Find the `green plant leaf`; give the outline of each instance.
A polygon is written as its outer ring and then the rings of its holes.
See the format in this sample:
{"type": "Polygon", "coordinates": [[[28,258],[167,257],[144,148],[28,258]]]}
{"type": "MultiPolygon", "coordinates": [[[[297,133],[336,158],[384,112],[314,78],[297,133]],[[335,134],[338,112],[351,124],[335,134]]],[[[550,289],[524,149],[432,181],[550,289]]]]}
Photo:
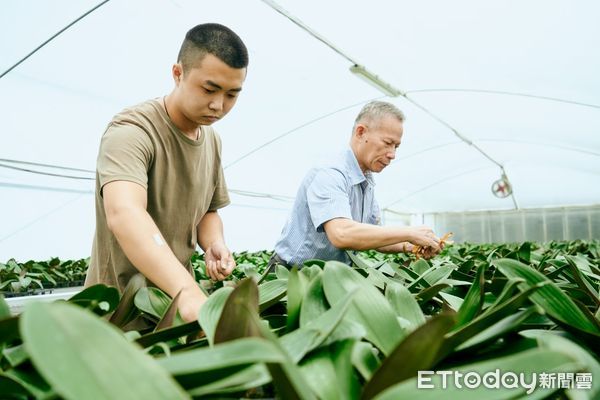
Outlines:
{"type": "Polygon", "coordinates": [[[197,321],[191,321],[191,322],[160,330],[145,334],[145,335],[137,337],[135,340],[139,345],[145,348],[161,342],[164,342],[177,339],[178,338],[196,333],[201,329],[197,321]]]}
{"type": "Polygon", "coordinates": [[[217,344],[209,348],[200,348],[174,354],[172,356],[161,359],[157,362],[185,388],[198,388],[210,384],[226,375],[238,372],[253,364],[262,363],[284,363],[286,359],[277,346],[265,339],[258,337],[248,337],[217,344]]]}
{"type": "Polygon", "coordinates": [[[244,337],[252,337],[261,336],[259,327],[251,316],[255,313],[258,315],[258,302],[259,300],[258,287],[251,278],[244,278],[238,285],[229,295],[225,303],[215,330],[214,339],[214,344],[220,343],[244,337]]]}
{"type": "Polygon", "coordinates": [[[347,318],[359,323],[365,327],[367,332],[366,338],[382,350],[384,354],[389,354],[400,340],[406,335],[406,331],[401,327],[392,308],[381,292],[370,284],[357,272],[340,262],[332,261],[326,263],[325,269],[323,273],[323,281],[324,291],[329,304],[334,304],[341,300],[347,293],[358,288],[359,291],[356,296],[357,300],[353,302],[348,311],[347,318]]]}
{"type": "Polygon", "coordinates": [[[451,352],[454,349],[483,330],[491,326],[497,322],[517,311],[540,286],[534,286],[516,295],[510,299],[486,313],[482,314],[467,324],[458,329],[448,334],[438,356],[441,359],[451,352]]]}
{"type": "Polygon", "coordinates": [[[214,339],[216,328],[222,313],[225,304],[231,293],[234,289],[231,287],[222,287],[211,294],[200,310],[198,321],[203,330],[210,345],[214,345],[214,339]]]}
{"type": "Polygon", "coordinates": [[[116,308],[119,302],[120,298],[118,290],[114,287],[110,287],[103,284],[98,284],[86,288],[80,292],[68,299],[68,301],[81,307],[87,308],[101,315],[111,312],[116,308]],[[109,305],[109,310],[102,310],[98,307],[100,303],[106,301],[109,305]]]}
{"type": "Polygon", "coordinates": [[[427,370],[433,366],[437,359],[440,348],[444,342],[444,335],[450,330],[454,323],[454,316],[446,314],[441,314],[431,319],[406,337],[382,363],[379,368],[365,386],[362,395],[362,399],[371,399],[387,388],[417,375],[419,370],[427,370]]]}
{"type": "Polygon", "coordinates": [[[484,296],[484,285],[485,281],[484,272],[487,265],[483,264],[478,267],[477,273],[464,299],[464,301],[458,311],[456,319],[457,321],[454,330],[464,325],[473,319],[480,311],[483,304],[484,296]]]}
{"type": "Polygon", "coordinates": [[[536,292],[531,295],[531,300],[545,310],[548,315],[568,326],[594,335],[600,336],[600,327],[598,321],[594,319],[589,319],[573,301],[552,281],[536,270],[525,265],[517,261],[508,259],[493,260],[493,263],[504,275],[510,278],[522,278],[526,281],[518,285],[521,290],[525,290],[530,287],[539,283],[545,283],[545,285],[536,292]]]}
{"type": "Polygon", "coordinates": [[[288,277],[287,300],[287,330],[291,331],[298,328],[299,324],[302,301],[308,286],[308,280],[304,274],[298,272],[298,267],[293,267],[290,272],[288,277]]]}
{"type": "Polygon", "coordinates": [[[278,279],[283,280],[287,280],[289,275],[289,270],[285,267],[281,265],[277,264],[279,265],[276,265],[275,272],[278,279]]]}
{"type": "Polygon", "coordinates": [[[154,287],[142,287],[137,292],[134,299],[134,302],[137,308],[153,318],[157,322],[160,320],[168,308],[172,301],[170,297],[159,289],[154,287]]]}
{"type": "MultiPolygon", "coordinates": [[[[517,378],[519,373],[524,373],[526,383],[531,383],[533,373],[575,373],[581,366],[572,358],[560,352],[543,349],[535,348],[509,356],[497,358],[482,362],[458,366],[449,370],[454,371],[459,371],[463,376],[467,374],[477,374],[481,377],[498,372],[498,387],[488,388],[482,384],[477,387],[471,388],[465,387],[464,381],[459,381],[460,389],[455,384],[455,380],[452,376],[446,379],[446,388],[443,387],[442,376],[431,371],[422,371],[421,384],[431,385],[431,389],[418,388],[419,377],[413,378],[395,385],[380,393],[375,399],[380,400],[414,399],[425,400],[442,400],[451,399],[472,400],[492,400],[526,398],[528,389],[517,384],[513,387],[501,385],[501,374],[515,373],[517,378]]],[[[531,394],[535,398],[548,398],[557,388],[545,389],[538,386],[531,394]]],[[[489,383],[492,383],[493,375],[489,375],[489,383]]]]}
{"type": "Polygon", "coordinates": [[[154,330],[154,332],[170,328],[174,326],[181,325],[185,323],[178,313],[178,301],[181,291],[179,291],[177,295],[173,299],[157,324],[154,330]]]}
{"type": "Polygon", "coordinates": [[[5,300],[3,295],[0,295],[0,320],[2,320],[11,317],[11,313],[8,304],[5,300]]]}
{"type": "Polygon", "coordinates": [[[23,345],[19,345],[3,349],[2,353],[5,358],[11,366],[13,368],[15,368],[24,363],[24,362],[29,360],[29,355],[26,351],[23,345]]]}
{"type": "Polygon", "coordinates": [[[67,303],[32,303],[26,308],[21,320],[21,329],[26,349],[35,365],[42,375],[60,395],[68,399],[113,399],[122,398],[123,393],[128,393],[128,397],[141,399],[156,398],[183,399],[188,397],[164,370],[157,365],[153,359],[143,353],[140,348],[129,342],[112,326],[87,311],[67,303]]]}
{"type": "Polygon", "coordinates": [[[531,307],[517,312],[504,318],[490,326],[484,329],[479,333],[467,340],[457,347],[457,351],[473,352],[475,348],[480,348],[493,342],[509,333],[518,331],[525,321],[536,312],[534,307],[531,307]]]}
{"type": "Polygon", "coordinates": [[[239,371],[225,375],[221,374],[212,382],[200,387],[188,390],[189,395],[202,397],[209,394],[214,395],[240,392],[252,388],[256,388],[271,382],[272,379],[268,370],[264,364],[254,364],[239,371]]]}
{"type": "MultiPolygon", "coordinates": [[[[577,360],[583,368],[579,372],[587,371],[593,376],[600,376],[600,363],[588,351],[569,339],[560,336],[555,332],[543,330],[528,330],[519,332],[524,337],[536,339],[540,348],[546,349],[563,353],[577,360]]],[[[568,398],[587,398],[592,399],[597,398],[600,394],[600,384],[592,384],[591,389],[580,389],[572,388],[567,391],[568,398]]]]}
{"type": "Polygon", "coordinates": [[[115,310],[108,321],[118,327],[122,328],[129,322],[133,320],[140,314],[139,310],[135,306],[134,299],[139,289],[146,286],[146,278],[140,273],[136,273],[129,281],[123,292],[121,299],[115,310]]]}
{"type": "Polygon", "coordinates": [[[356,342],[353,348],[351,359],[353,365],[361,375],[365,381],[369,381],[380,365],[380,361],[375,354],[379,352],[370,342],[356,342]]]}
{"type": "Polygon", "coordinates": [[[357,290],[355,289],[349,292],[338,302],[331,308],[315,319],[309,322],[304,326],[296,330],[281,337],[279,341],[294,362],[298,362],[310,351],[314,349],[323,343],[340,323],[346,314],[350,309],[353,297],[357,294],[357,290]]]}
{"type": "Polygon", "coordinates": [[[313,278],[309,283],[301,305],[300,318],[300,327],[304,327],[310,322],[317,318],[330,308],[327,302],[323,288],[322,273],[321,272],[313,278]]]}
{"type": "Polygon", "coordinates": [[[403,285],[395,283],[388,284],[385,292],[385,296],[398,316],[403,318],[410,322],[410,332],[425,323],[425,317],[413,294],[403,285]]]}
{"type": "Polygon", "coordinates": [[[262,312],[280,301],[286,295],[288,282],[287,280],[280,279],[276,279],[263,283],[258,286],[259,294],[259,308],[260,312],[262,312]]]}
{"type": "Polygon", "coordinates": [[[308,383],[314,392],[321,400],[335,400],[344,398],[342,393],[340,393],[339,383],[337,381],[336,373],[333,361],[330,354],[329,347],[324,347],[313,353],[305,360],[300,365],[300,370],[308,383]]]}

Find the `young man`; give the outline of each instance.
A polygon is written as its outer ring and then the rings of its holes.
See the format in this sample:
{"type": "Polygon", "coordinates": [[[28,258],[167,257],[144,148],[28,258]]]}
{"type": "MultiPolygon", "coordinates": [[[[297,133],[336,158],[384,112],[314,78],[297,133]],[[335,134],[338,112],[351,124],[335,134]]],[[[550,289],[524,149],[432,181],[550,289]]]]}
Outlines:
{"type": "Polygon", "coordinates": [[[101,283],[116,286],[121,293],[133,275],[140,272],[151,282],[174,298],[179,292],[179,312],[186,321],[196,320],[199,310],[206,299],[193,277],[190,259],[197,243],[204,250],[207,271],[212,279],[223,280],[233,271],[235,263],[224,241],[222,222],[217,210],[230,203],[221,165],[221,140],[211,125],[226,115],[235,104],[245,79],[248,62],[248,51],[241,39],[227,27],[217,24],[202,24],[193,28],[187,33],[172,71],[175,87],[169,95],[126,109],[114,117],[102,137],[97,163],[96,186],[96,229],[86,286],[101,283]]]}
{"type": "Polygon", "coordinates": [[[429,227],[404,227],[380,226],[380,211],[374,196],[374,186],[373,173],[380,173],[395,157],[396,150],[402,141],[404,114],[390,103],[375,101],[364,106],[355,121],[349,147],[336,159],[327,165],[310,170],[300,185],[292,212],[275,247],[275,253],[269,265],[277,263],[287,266],[298,265],[309,259],[338,260],[346,263],[350,261],[344,250],[360,250],[375,249],[385,252],[410,252],[413,245],[426,246],[425,257],[431,257],[440,252],[440,240],[429,227]]]}

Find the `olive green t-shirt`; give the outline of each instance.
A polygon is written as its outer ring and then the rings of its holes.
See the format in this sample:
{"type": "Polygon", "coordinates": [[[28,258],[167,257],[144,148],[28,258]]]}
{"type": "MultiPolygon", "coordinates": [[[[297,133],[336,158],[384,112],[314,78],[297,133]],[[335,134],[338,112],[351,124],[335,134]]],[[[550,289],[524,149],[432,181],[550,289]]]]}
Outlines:
{"type": "Polygon", "coordinates": [[[139,105],[126,109],[115,116],[108,126],[102,138],[97,163],[95,199],[96,217],[96,228],[89,268],[85,286],[101,283],[117,287],[121,293],[132,276],[138,271],[127,258],[107,224],[102,195],[103,186],[114,181],[130,181],[143,186],[147,192],[147,210],[175,255],[191,271],[190,258],[197,244],[197,225],[206,213],[223,207],[230,203],[221,163],[221,143],[219,137],[211,126],[202,126],[198,140],[193,140],[184,135],[172,122],[158,100],[149,100],[139,105]]]}

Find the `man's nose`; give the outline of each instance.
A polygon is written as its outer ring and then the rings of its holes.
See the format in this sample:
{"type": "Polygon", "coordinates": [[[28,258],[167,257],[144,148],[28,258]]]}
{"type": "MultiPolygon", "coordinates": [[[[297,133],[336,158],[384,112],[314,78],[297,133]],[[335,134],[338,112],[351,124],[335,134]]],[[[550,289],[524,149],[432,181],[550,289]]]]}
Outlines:
{"type": "Polygon", "coordinates": [[[214,111],[221,111],[223,108],[223,97],[221,96],[215,96],[210,102],[209,104],[209,108],[214,111]]]}

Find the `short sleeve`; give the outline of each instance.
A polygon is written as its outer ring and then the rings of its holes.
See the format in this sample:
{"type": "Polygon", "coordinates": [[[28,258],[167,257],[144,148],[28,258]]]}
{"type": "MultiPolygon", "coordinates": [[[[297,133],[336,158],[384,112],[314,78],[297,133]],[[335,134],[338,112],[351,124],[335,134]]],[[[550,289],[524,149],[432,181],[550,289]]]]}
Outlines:
{"type": "Polygon", "coordinates": [[[214,211],[218,209],[222,208],[230,204],[230,200],[224,174],[222,167],[219,167],[215,189],[209,208],[210,211],[214,211]]]}
{"type": "Polygon", "coordinates": [[[331,169],[319,171],[307,188],[307,202],[312,222],[317,231],[322,232],[324,223],[335,218],[345,218],[352,219],[350,203],[346,181],[342,173],[331,169]]]}
{"type": "Polygon", "coordinates": [[[381,217],[381,211],[379,206],[375,198],[373,198],[373,200],[371,212],[370,217],[368,223],[376,225],[380,225],[382,224],[381,217]]]}
{"type": "Polygon", "coordinates": [[[147,173],[152,162],[153,156],[153,146],[151,140],[144,131],[135,125],[121,124],[116,124],[112,123],[107,129],[101,140],[100,148],[97,161],[97,171],[100,187],[101,188],[108,183],[119,180],[130,181],[139,184],[147,189],[148,181],[148,177],[147,173]]]}

